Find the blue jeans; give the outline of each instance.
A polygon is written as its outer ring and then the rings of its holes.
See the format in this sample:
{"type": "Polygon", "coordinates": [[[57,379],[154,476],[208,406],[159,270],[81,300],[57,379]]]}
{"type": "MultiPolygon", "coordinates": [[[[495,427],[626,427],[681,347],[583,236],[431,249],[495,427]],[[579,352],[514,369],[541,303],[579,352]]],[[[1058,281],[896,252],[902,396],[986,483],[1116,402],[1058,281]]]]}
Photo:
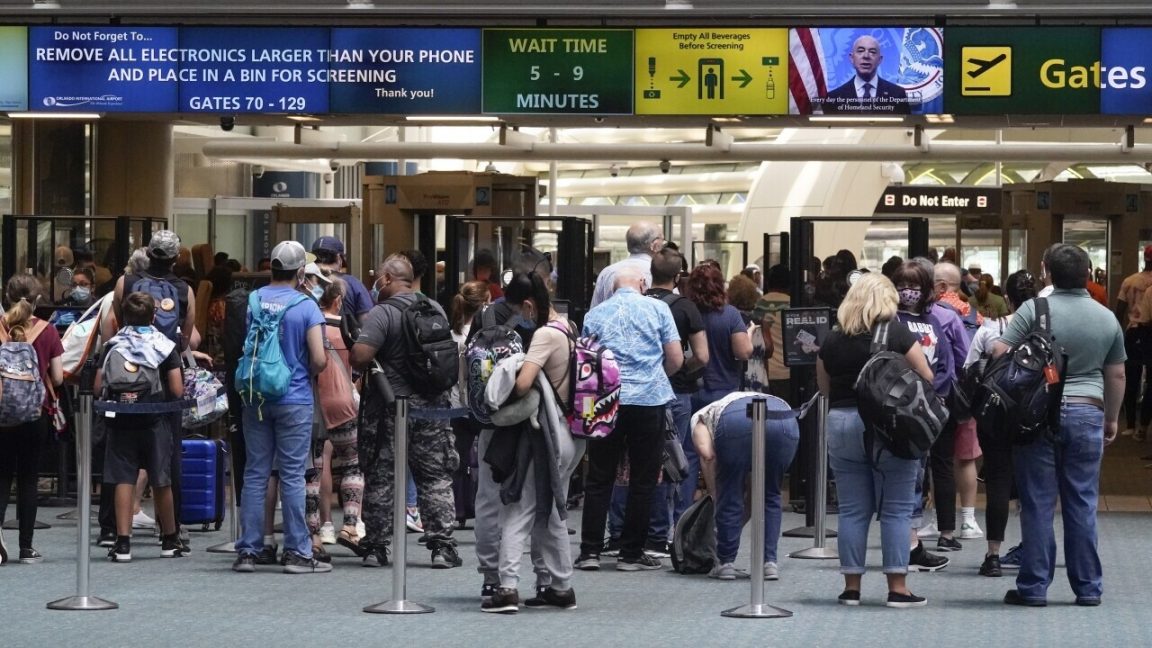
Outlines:
{"type": "MultiPolygon", "coordinates": [[[[746,411],[753,397],[744,397],[727,405],[720,417],[714,432],[714,443],[718,497],[716,515],[718,563],[722,564],[734,562],[738,552],[744,520],[744,484],[752,468],[752,422],[746,411]]],[[[782,515],[781,500],[782,479],[795,454],[799,439],[799,428],[796,419],[767,420],[765,442],[764,562],[776,562],[782,515]]],[[[770,411],[785,411],[791,409],[785,401],[768,396],[766,408],[770,411]]]]}
{"type": "Polygon", "coordinates": [[[828,412],[827,433],[830,464],[835,474],[839,506],[838,547],[842,574],[861,574],[865,572],[868,533],[872,516],[879,512],[884,574],[906,574],[909,557],[909,538],[911,518],[915,501],[915,482],[920,469],[920,460],[898,458],[883,450],[875,460],[875,447],[871,458],[864,444],[867,432],[856,408],[832,408],[828,412]]]}
{"type": "Polygon", "coordinates": [[[410,508],[414,508],[418,506],[418,497],[416,484],[411,472],[409,471],[406,490],[406,506],[410,508]]]}
{"type": "Polygon", "coordinates": [[[243,420],[247,459],[240,513],[241,534],[235,548],[239,554],[257,554],[263,548],[264,508],[268,480],[274,465],[279,472],[285,548],[307,558],[312,557],[312,542],[305,520],[305,476],[312,433],[313,405],[262,405],[262,421],[255,407],[244,407],[243,420]]]}
{"type": "Polygon", "coordinates": [[[1103,450],[1103,411],[1090,404],[1066,403],[1061,408],[1060,428],[1054,439],[1042,438],[1030,444],[1013,447],[1013,459],[1021,507],[1022,562],[1016,583],[1019,594],[1026,600],[1044,600],[1054,575],[1056,560],[1056,546],[1053,522],[1056,504],[1059,496],[1064,530],[1064,548],[1068,579],[1076,598],[1099,599],[1102,593],[1102,568],[1097,549],[1097,509],[1100,469],[1103,450]]]}

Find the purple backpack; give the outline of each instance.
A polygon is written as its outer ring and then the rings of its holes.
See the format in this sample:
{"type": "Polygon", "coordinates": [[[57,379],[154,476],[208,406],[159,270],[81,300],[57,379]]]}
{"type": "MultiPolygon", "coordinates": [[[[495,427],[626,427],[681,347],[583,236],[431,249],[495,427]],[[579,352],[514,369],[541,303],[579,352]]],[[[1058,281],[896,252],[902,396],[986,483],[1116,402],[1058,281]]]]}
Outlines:
{"type": "Polygon", "coordinates": [[[572,343],[572,350],[570,356],[569,406],[566,412],[571,434],[578,438],[605,438],[613,432],[618,414],[620,391],[620,376],[619,367],[611,350],[601,344],[593,337],[578,337],[572,329],[556,323],[548,323],[551,327],[564,332],[572,343]]]}

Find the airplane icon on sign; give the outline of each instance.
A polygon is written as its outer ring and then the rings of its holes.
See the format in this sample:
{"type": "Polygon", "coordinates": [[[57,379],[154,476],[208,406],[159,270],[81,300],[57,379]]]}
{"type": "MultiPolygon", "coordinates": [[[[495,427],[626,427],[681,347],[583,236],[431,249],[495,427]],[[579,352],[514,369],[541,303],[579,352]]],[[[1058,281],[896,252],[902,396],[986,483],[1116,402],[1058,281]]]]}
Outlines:
{"type": "Polygon", "coordinates": [[[967,61],[976,67],[966,73],[972,78],[977,78],[1007,58],[1007,54],[1003,53],[989,60],[970,58],[967,61]]]}

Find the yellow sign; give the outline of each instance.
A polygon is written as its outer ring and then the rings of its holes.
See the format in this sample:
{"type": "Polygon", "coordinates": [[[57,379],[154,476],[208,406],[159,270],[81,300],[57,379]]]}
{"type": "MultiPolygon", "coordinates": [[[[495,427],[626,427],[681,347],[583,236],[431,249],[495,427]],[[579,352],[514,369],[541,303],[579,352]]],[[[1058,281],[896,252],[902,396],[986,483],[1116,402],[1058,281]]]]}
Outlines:
{"type": "Polygon", "coordinates": [[[1007,46],[966,46],[961,49],[962,62],[961,91],[962,96],[1010,96],[1012,87],[1012,48],[1007,46]]]}
{"type": "Polygon", "coordinates": [[[767,28],[685,28],[681,29],[637,29],[635,33],[636,88],[635,114],[722,115],[788,114],[788,30],[767,28]]]}

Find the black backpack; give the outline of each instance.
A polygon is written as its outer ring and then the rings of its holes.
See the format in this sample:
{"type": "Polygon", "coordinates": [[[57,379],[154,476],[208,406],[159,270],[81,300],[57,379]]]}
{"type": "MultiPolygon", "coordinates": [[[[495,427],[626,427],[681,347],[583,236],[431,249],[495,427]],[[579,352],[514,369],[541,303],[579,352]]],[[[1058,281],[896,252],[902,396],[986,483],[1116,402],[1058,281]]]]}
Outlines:
{"type": "Polygon", "coordinates": [[[712,495],[707,494],[686,509],[675,525],[670,555],[674,571],[681,574],[708,574],[717,563],[716,544],[715,506],[712,495]]]}
{"type": "Polygon", "coordinates": [[[990,360],[982,373],[981,380],[973,399],[973,413],[982,429],[1006,434],[1013,443],[1024,444],[1032,442],[1050,429],[1058,412],[1057,406],[1062,396],[1066,365],[1066,352],[1052,337],[1048,304],[1046,298],[1034,298],[1034,321],[1031,329],[1021,342],[1002,355],[990,360]]]}
{"type": "Polygon", "coordinates": [[[459,368],[459,349],[451,334],[451,327],[445,315],[426,297],[416,294],[414,300],[407,302],[396,297],[385,300],[382,304],[390,304],[399,311],[401,318],[401,328],[405,350],[402,367],[397,367],[403,377],[417,394],[431,398],[441,395],[457,383],[459,368]]]}
{"type": "Polygon", "coordinates": [[[935,392],[932,383],[914,371],[903,354],[888,350],[887,344],[890,322],[881,322],[874,328],[871,349],[872,356],[862,368],[855,384],[859,414],[871,434],[867,437],[870,447],[872,439],[878,439],[884,448],[898,458],[917,459],[925,455],[942,431],[949,417],[949,412],[935,392]]]}
{"type": "MultiPolygon", "coordinates": [[[[694,382],[699,386],[699,381],[703,376],[705,368],[704,365],[691,370],[686,369],[682,367],[677,373],[670,377],[685,383],[694,382]]],[[[658,298],[670,307],[686,297],[672,292],[669,292],[658,298]]],[[[681,344],[684,357],[684,364],[686,365],[688,359],[692,357],[690,342],[686,336],[681,336],[681,344]]]]}

